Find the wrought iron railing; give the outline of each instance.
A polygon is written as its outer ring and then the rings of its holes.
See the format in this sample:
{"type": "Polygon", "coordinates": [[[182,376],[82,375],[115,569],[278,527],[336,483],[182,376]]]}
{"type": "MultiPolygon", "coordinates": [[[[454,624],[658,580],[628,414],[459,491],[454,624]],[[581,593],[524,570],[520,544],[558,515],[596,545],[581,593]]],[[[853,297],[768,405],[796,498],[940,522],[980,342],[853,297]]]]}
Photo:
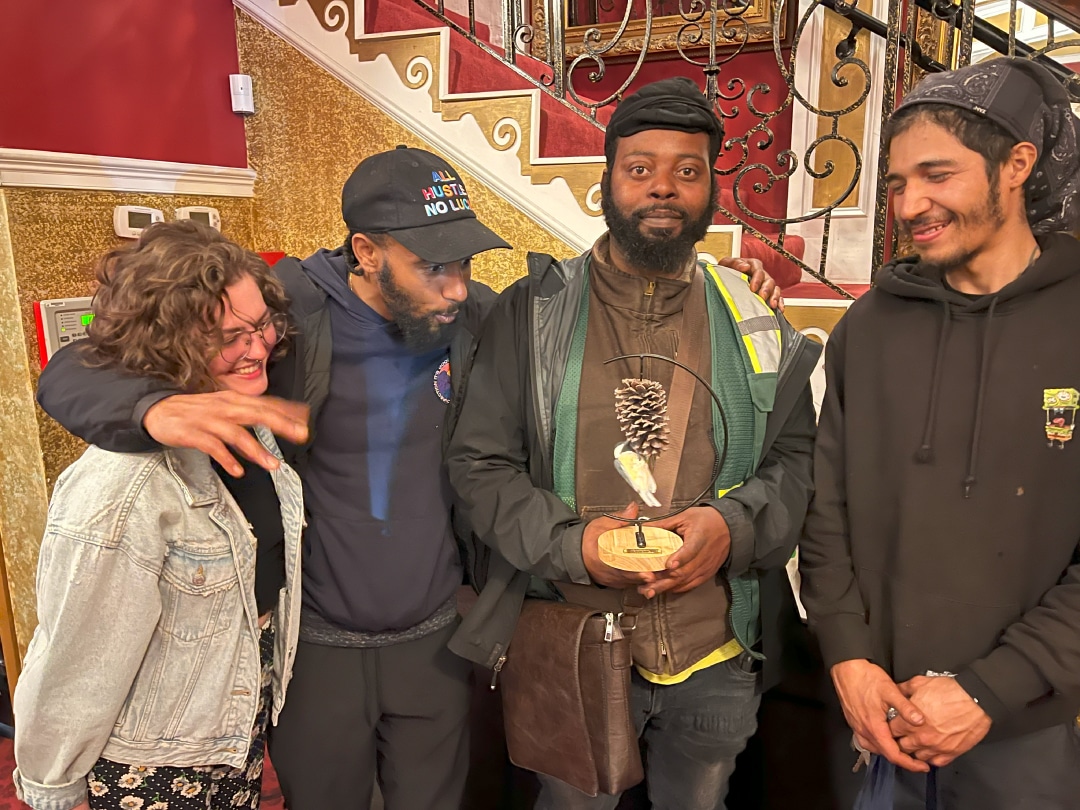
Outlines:
{"type": "Polygon", "coordinates": [[[677,58],[702,75],[706,95],[722,120],[739,119],[740,134],[728,136],[724,144],[727,156],[717,169],[732,196],[719,212],[780,255],[841,294],[848,296],[829,276],[830,244],[836,216],[851,219],[856,191],[869,201],[858,214],[872,222],[871,276],[892,252],[884,160],[876,141],[852,137],[845,122],[858,115],[874,138],[902,94],[924,74],[970,63],[975,50],[1028,57],[1046,64],[1080,102],[1080,77],[1056,56],[1074,52],[1080,64],[1080,13],[1070,17],[1063,0],[876,0],[877,17],[872,0],[807,0],[489,0],[468,0],[467,15],[447,13],[447,0],[414,0],[577,114],[602,127],[600,111],[617,103],[639,76],[649,57],[677,58]],[[783,217],[766,211],[761,201],[780,184],[797,181],[826,189],[828,200],[817,194],[802,210],[789,204],[783,217]],[[745,81],[740,65],[745,56],[763,48],[772,50],[784,87],[745,81]],[[799,148],[775,148],[794,111],[818,126],[799,148]],[[835,43],[824,41],[819,24],[811,41],[803,41],[825,8],[842,32],[835,43]],[[785,245],[792,233],[805,232],[813,225],[812,256],[797,256],[785,245]],[[801,60],[814,62],[831,87],[814,91],[798,81],[808,73],[801,60]],[[493,33],[486,39],[477,35],[477,5],[489,13],[497,1],[500,17],[486,20],[493,33]],[[621,81],[610,80],[612,66],[619,66],[621,81]],[[863,183],[872,183],[872,194],[861,190],[863,183]],[[880,99],[880,112],[870,99],[880,99]]]}

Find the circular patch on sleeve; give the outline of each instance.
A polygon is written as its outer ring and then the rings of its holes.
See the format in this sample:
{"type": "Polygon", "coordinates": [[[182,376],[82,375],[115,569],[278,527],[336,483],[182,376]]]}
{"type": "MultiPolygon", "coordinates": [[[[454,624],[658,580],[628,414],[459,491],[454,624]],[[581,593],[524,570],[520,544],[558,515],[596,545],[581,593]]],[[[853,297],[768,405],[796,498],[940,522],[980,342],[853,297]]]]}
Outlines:
{"type": "Polygon", "coordinates": [[[434,375],[433,382],[435,391],[439,398],[445,403],[449,404],[453,393],[451,384],[450,367],[449,359],[445,359],[439,366],[434,375]]]}

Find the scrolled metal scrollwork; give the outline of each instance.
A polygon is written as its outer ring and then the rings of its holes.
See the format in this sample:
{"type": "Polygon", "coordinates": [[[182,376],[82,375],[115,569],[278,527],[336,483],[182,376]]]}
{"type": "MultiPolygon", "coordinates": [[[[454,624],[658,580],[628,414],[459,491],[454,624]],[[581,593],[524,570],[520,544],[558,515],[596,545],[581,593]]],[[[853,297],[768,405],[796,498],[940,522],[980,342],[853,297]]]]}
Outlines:
{"type": "Polygon", "coordinates": [[[626,0],[626,7],[619,27],[608,42],[603,43],[603,32],[598,28],[593,27],[586,30],[583,37],[584,52],[573,59],[566,71],[567,78],[566,89],[575,102],[589,111],[595,120],[598,108],[608,105],[620,98],[637,76],[647,56],[652,29],[653,12],[651,3],[646,3],[645,30],[641,48],[634,66],[626,80],[613,92],[599,101],[590,101],[579,94],[574,84],[576,70],[586,61],[591,62],[594,67],[588,74],[589,81],[595,84],[600,82],[606,74],[606,63],[604,57],[618,45],[625,35],[632,18],[633,0],[626,0]]]}
{"type": "MultiPolygon", "coordinates": [[[[521,24],[521,0],[503,0],[504,10],[514,8],[504,23],[504,61],[576,114],[599,126],[598,110],[618,103],[638,77],[650,52],[665,51],[701,73],[707,98],[729,130],[717,174],[724,178],[724,202],[719,211],[755,239],[844,295],[825,275],[833,216],[846,207],[863,180],[855,215],[874,215],[872,261],[878,267],[886,255],[888,203],[882,157],[868,176],[861,135],[853,135],[844,116],[865,115],[872,122],[890,115],[900,93],[926,73],[969,63],[973,46],[1004,52],[999,29],[975,15],[976,0],[889,0],[887,19],[874,17],[868,0],[800,0],[756,0],[646,0],[635,8],[633,0],[625,0],[620,16],[616,0],[592,0],[591,8],[581,15],[568,13],[568,0],[529,0],[529,22],[521,24]],[[750,46],[763,45],[769,37],[781,81],[749,81],[735,66],[750,46]],[[764,196],[800,174],[816,198],[805,209],[782,215],[776,199],[764,196]],[[785,246],[789,228],[813,221],[821,226],[795,232],[820,240],[820,254],[802,259],[785,246]],[[809,119],[803,146],[776,150],[777,141],[787,137],[785,114],[809,119]],[[605,98],[591,100],[583,85],[600,83],[609,74],[614,59],[627,63],[617,88],[604,87],[605,98]],[[824,42],[813,20],[828,10],[843,20],[836,37],[824,42]],[[808,72],[823,94],[797,86],[795,64],[807,60],[815,66],[808,72]],[[514,62],[519,51],[541,62],[525,71],[514,62]],[[883,45],[872,62],[864,43],[875,36],[883,45]],[[875,110],[866,110],[873,90],[875,110]],[[821,47],[809,61],[804,52],[821,47]],[[818,53],[825,67],[818,73],[818,53]]],[[[1020,41],[1014,20],[1009,25],[1007,50],[1043,62],[1080,100],[1080,81],[1046,56],[1080,44],[1080,35],[1057,40],[1051,15],[1045,44],[1037,49],[1020,41]]],[[[346,24],[345,16],[336,11],[360,0],[308,0],[325,26],[346,24]]],[[[446,24],[492,55],[498,55],[476,35],[472,12],[467,29],[444,17],[446,24]]],[[[592,186],[583,203],[592,214],[598,210],[598,186],[592,186]]],[[[513,132],[497,130],[499,145],[511,145],[513,132]]],[[[413,0],[431,10],[435,0],[413,0]]],[[[1009,3],[1015,17],[1017,1],[1009,3]]]]}

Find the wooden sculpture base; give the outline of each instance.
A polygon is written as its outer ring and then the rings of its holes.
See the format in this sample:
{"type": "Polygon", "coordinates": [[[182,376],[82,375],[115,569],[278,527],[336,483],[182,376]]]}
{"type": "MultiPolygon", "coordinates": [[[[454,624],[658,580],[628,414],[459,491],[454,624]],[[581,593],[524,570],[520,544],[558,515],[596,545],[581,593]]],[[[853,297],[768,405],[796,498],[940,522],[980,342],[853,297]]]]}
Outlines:
{"type": "Polygon", "coordinates": [[[680,536],[670,531],[646,525],[641,527],[647,544],[643,549],[637,545],[637,526],[632,525],[604,532],[598,539],[599,557],[605,564],[620,570],[640,572],[651,571],[660,571],[666,568],[668,558],[684,544],[680,536]]]}

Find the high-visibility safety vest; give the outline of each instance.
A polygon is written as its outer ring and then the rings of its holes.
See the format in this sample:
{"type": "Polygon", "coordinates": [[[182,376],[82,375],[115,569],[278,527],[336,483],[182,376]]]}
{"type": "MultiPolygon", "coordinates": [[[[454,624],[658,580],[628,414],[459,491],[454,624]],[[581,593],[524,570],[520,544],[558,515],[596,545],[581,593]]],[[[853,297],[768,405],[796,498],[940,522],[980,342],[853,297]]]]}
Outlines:
{"type": "Polygon", "coordinates": [[[715,284],[735,320],[754,373],[778,372],[781,352],[781,334],[776,315],[758,295],[750,291],[746,277],[727,267],[705,264],[705,271],[715,284]]]}
{"type": "MultiPolygon", "coordinates": [[[[708,291],[718,293],[733,322],[740,339],[750,392],[755,410],[753,469],[760,461],[760,453],[763,444],[767,417],[774,404],[778,372],[782,349],[781,331],[776,315],[758,295],[750,290],[747,277],[722,265],[703,264],[705,275],[713,283],[706,285],[708,291]]],[[[715,336],[718,325],[712,322],[717,307],[709,307],[711,328],[715,336]]],[[[718,420],[714,413],[714,435],[721,435],[718,420]]],[[[719,498],[734,487],[716,491],[719,498]]]]}
{"type": "MultiPolygon", "coordinates": [[[[746,381],[754,407],[752,457],[745,453],[747,476],[760,464],[767,418],[774,405],[782,347],[780,327],[776,316],[763,300],[750,290],[746,276],[720,265],[704,264],[705,277],[713,283],[706,283],[708,318],[714,347],[719,330],[731,327],[715,322],[726,313],[740,340],[746,381]]],[[[576,452],[577,405],[588,317],[589,284],[587,275],[569,354],[565,379],[555,408],[554,493],[576,511],[574,460],[576,452]]],[[[763,657],[752,649],[757,639],[759,608],[759,591],[756,574],[750,573],[729,580],[732,596],[729,617],[735,638],[753,657],[763,657]]],[[[714,355],[712,387],[722,391],[721,373],[739,373],[728,363],[719,363],[714,355]]],[[[718,437],[726,435],[719,411],[713,407],[713,435],[718,437]]],[[[718,499],[740,484],[715,491],[718,499]]]]}

